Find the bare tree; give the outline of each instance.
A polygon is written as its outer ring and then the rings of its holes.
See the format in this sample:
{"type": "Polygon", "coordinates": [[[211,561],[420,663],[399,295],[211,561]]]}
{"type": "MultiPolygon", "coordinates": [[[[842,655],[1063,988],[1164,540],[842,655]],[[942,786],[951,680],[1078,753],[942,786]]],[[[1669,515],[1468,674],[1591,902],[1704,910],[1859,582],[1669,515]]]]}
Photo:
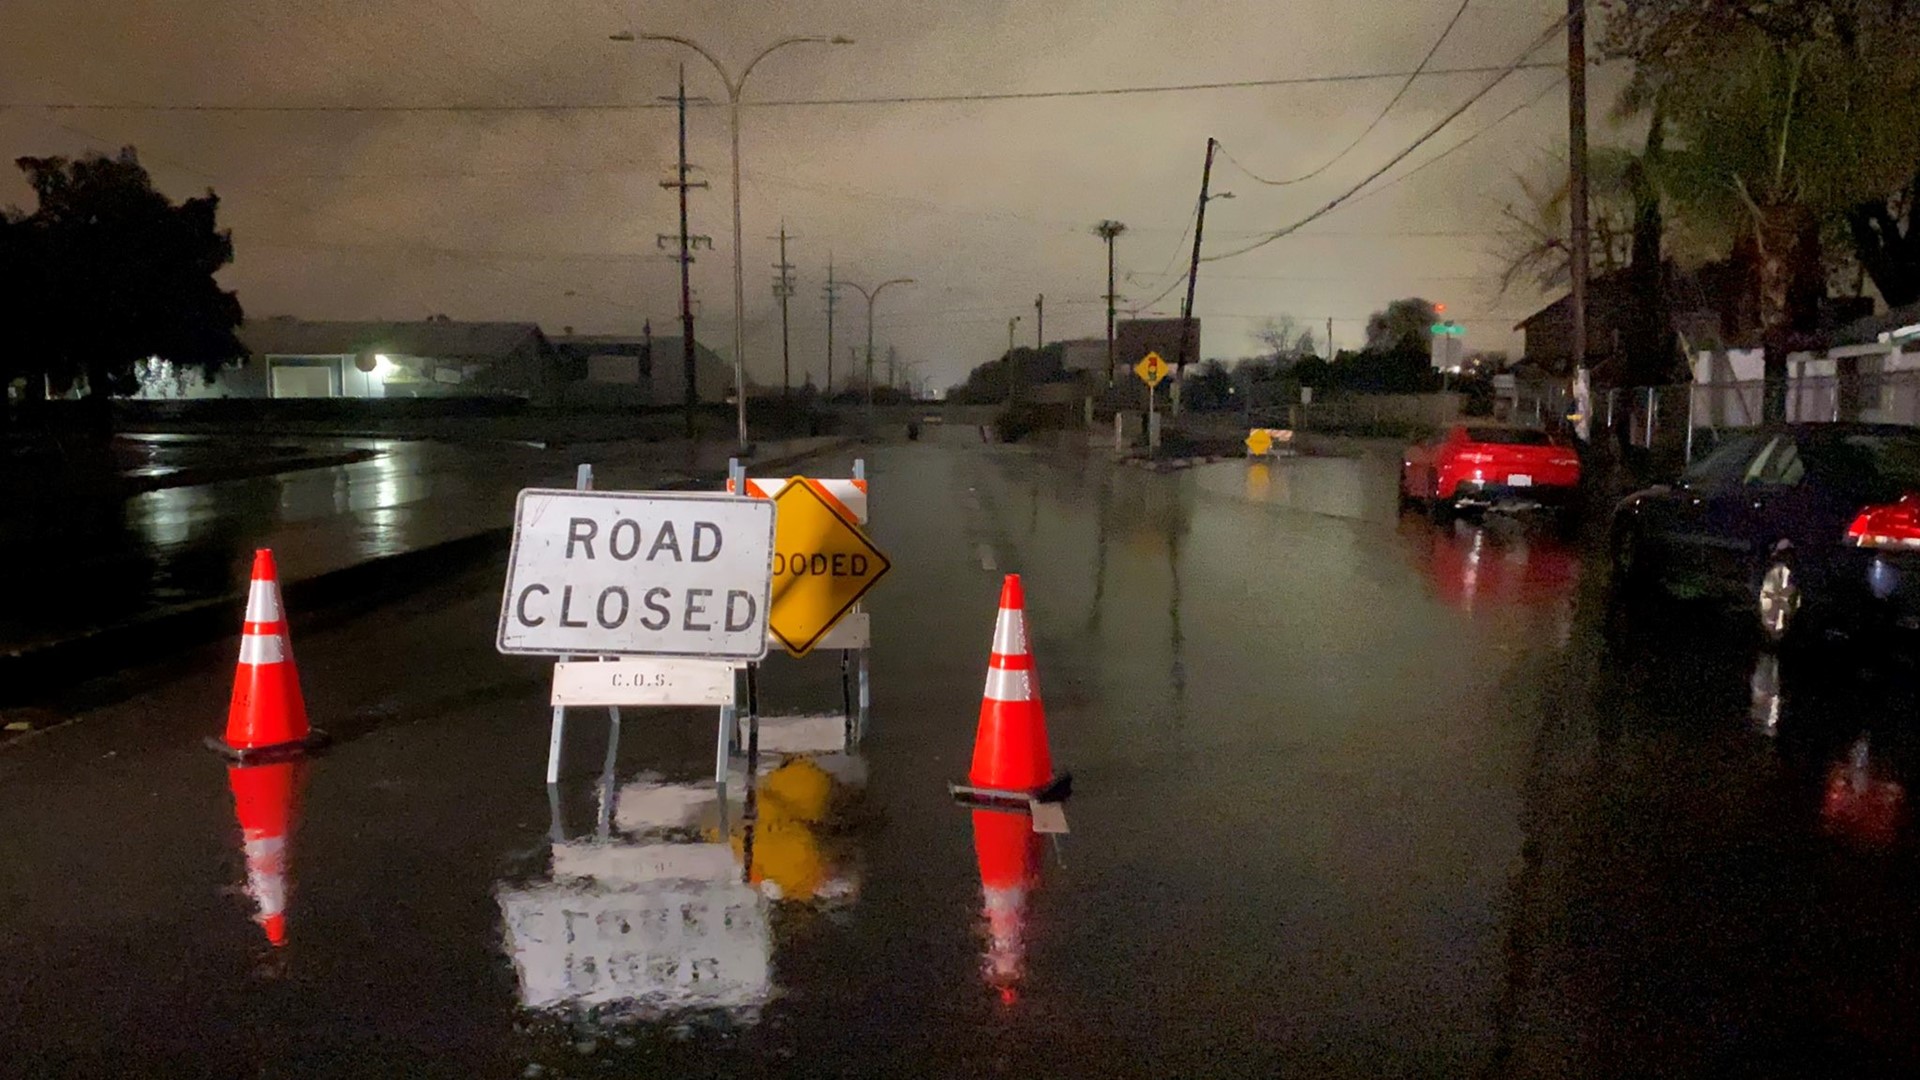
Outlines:
{"type": "MultiPolygon", "coordinates": [[[[1516,171],[1512,177],[1519,195],[1501,208],[1503,223],[1496,253],[1501,262],[1500,290],[1503,295],[1522,282],[1546,293],[1568,288],[1570,248],[1568,237],[1569,171],[1564,153],[1544,156],[1523,171],[1516,171]]],[[[1598,277],[1627,266],[1632,251],[1635,208],[1631,184],[1632,155],[1616,148],[1598,148],[1589,154],[1590,214],[1590,264],[1598,277]]]]}
{"type": "Polygon", "coordinates": [[[1283,314],[1266,320],[1253,332],[1264,348],[1266,356],[1279,363],[1288,364],[1307,356],[1316,355],[1317,345],[1312,330],[1300,320],[1290,315],[1283,314]]]}

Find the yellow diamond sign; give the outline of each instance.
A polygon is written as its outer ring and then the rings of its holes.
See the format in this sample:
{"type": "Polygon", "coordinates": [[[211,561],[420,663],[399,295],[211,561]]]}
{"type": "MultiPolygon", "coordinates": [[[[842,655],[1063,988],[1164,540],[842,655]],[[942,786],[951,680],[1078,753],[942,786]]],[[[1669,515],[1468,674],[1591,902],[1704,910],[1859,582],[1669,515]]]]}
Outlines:
{"type": "Polygon", "coordinates": [[[1268,429],[1252,429],[1244,442],[1251,456],[1265,456],[1272,452],[1273,442],[1271,433],[1268,429]]]}
{"type": "Polygon", "coordinates": [[[863,531],[808,479],[794,476],[774,497],[776,516],[769,629],[792,656],[803,657],[891,568],[890,560],[867,538],[863,531]]]}
{"type": "Polygon", "coordinates": [[[1134,368],[1136,375],[1150,387],[1154,387],[1169,374],[1170,368],[1157,352],[1149,352],[1134,368]]]}

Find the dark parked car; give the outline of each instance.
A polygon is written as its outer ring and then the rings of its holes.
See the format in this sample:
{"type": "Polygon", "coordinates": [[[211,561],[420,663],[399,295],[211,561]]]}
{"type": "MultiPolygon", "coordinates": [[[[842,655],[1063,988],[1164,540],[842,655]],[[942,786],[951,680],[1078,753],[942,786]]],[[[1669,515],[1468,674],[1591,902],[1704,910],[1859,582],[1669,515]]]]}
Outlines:
{"type": "Polygon", "coordinates": [[[1629,496],[1616,508],[1611,535],[1615,588],[1628,596],[1658,587],[1685,594],[1718,596],[1737,601],[1756,622],[1764,640],[1777,644],[1802,635],[1809,624],[1846,631],[1920,628],[1920,429],[1885,425],[1835,423],[1791,425],[1731,435],[1670,485],[1659,485],[1629,496]]]}

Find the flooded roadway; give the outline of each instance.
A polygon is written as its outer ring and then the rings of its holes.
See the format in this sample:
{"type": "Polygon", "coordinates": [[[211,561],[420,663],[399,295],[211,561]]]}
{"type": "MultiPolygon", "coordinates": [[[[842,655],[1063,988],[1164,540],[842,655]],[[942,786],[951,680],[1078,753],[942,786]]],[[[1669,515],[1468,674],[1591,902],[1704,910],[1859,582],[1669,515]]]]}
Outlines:
{"type": "MultiPolygon", "coordinates": [[[[1914,1066],[1915,942],[1909,678],[1777,666],[1709,620],[1609,632],[1602,580],[1576,549],[1505,522],[1441,529],[1392,517],[1391,476],[1372,461],[1226,462],[1166,477],[954,441],[875,450],[872,529],[897,568],[873,595],[875,708],[867,739],[847,748],[832,722],[767,721],[755,774],[714,797],[709,713],[628,713],[609,764],[604,716],[576,713],[559,790],[543,788],[545,667],[492,653],[498,570],[443,581],[389,609],[292,629],[311,708],[341,745],[301,770],[235,782],[197,740],[221,725],[231,670],[230,642],[76,723],[0,750],[0,1072],[21,1075],[1528,1075],[1895,1075],[1914,1066]],[[944,792],[966,769],[1001,573],[1022,572],[1056,760],[1076,775],[1067,837],[1035,837],[1021,819],[963,811],[944,792]]],[[[761,681],[768,714],[822,713],[840,700],[836,665],[772,660],[761,681]]]]}

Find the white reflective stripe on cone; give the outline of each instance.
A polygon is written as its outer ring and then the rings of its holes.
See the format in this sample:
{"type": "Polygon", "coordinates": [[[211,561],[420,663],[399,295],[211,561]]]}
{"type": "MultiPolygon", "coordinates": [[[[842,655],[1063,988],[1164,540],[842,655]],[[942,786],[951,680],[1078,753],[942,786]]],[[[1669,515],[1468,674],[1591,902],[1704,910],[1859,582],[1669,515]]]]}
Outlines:
{"type": "Polygon", "coordinates": [[[246,634],[242,636],[239,663],[257,665],[284,662],[286,658],[286,649],[282,637],[277,634],[246,634]]]}
{"type": "Polygon", "coordinates": [[[1028,650],[1022,611],[1002,609],[997,619],[991,649],[993,653],[1009,656],[1028,655],[1028,650]]]}
{"type": "Polygon", "coordinates": [[[250,585],[248,602],[246,610],[246,621],[260,623],[280,621],[282,614],[278,589],[275,582],[264,580],[253,580],[250,585]]]}
{"type": "Polygon", "coordinates": [[[1007,702],[1024,702],[1032,700],[1032,686],[1029,671],[1019,669],[989,668],[983,697],[989,700],[1007,702]]]}

